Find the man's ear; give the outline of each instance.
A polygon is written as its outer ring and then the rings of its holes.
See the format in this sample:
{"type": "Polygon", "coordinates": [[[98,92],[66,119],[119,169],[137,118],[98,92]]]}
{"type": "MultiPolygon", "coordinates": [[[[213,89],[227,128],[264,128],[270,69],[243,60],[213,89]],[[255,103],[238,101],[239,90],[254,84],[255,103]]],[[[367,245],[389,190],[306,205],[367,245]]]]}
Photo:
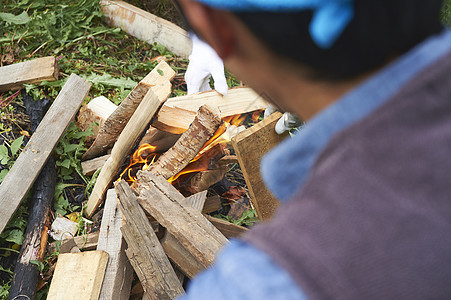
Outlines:
{"type": "Polygon", "coordinates": [[[182,10],[191,26],[201,38],[209,44],[218,54],[223,60],[233,53],[235,45],[234,30],[231,20],[228,16],[229,12],[214,9],[196,1],[188,0],[179,0],[182,10]]]}

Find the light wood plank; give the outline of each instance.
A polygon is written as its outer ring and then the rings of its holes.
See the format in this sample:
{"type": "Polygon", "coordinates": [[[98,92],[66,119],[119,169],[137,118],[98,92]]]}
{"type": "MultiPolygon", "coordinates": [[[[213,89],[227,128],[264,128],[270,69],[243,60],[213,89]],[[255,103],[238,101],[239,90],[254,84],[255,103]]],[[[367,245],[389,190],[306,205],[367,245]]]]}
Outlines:
{"type": "Polygon", "coordinates": [[[125,253],[126,243],[123,238],[121,230],[122,222],[122,215],[117,203],[117,196],[114,189],[110,189],[107,193],[103,214],[98,243],[97,250],[102,250],[108,253],[109,257],[104,279],[100,294],[99,299],[106,300],[118,299],[119,300],[128,300],[130,296],[131,286],[133,278],[133,270],[125,253]]]}
{"type": "Polygon", "coordinates": [[[229,90],[226,96],[223,96],[214,90],[195,94],[169,98],[165,103],[163,107],[181,108],[182,109],[193,112],[197,112],[200,106],[207,104],[218,107],[221,113],[221,118],[249,112],[257,110],[264,109],[268,106],[268,102],[253,90],[247,87],[236,87],[229,90]]]}
{"type": "Polygon", "coordinates": [[[6,66],[0,68],[0,92],[19,89],[23,87],[23,84],[39,83],[43,81],[54,81],[58,79],[59,70],[58,65],[54,56],[50,56],[31,60],[6,66]]]}
{"type": "Polygon", "coordinates": [[[190,196],[186,198],[190,205],[194,208],[199,211],[202,211],[203,208],[206,200],[206,198],[208,191],[206,190],[201,192],[200,192],[190,196]]]}
{"type": "Polygon", "coordinates": [[[108,259],[108,254],[103,251],[88,251],[89,252],[59,254],[57,263],[47,298],[49,300],[77,300],[81,299],[92,300],[98,299],[103,278],[108,259]]]}
{"type": "Polygon", "coordinates": [[[82,172],[85,175],[89,175],[89,176],[93,174],[100,168],[102,168],[111,155],[108,154],[103,156],[99,157],[86,161],[81,162],[82,172]]]}
{"type": "Polygon", "coordinates": [[[107,22],[110,26],[119,27],[129,34],[139,39],[152,44],[156,42],[163,45],[170,51],[179,56],[187,58],[191,54],[192,44],[187,32],[178,26],[168,21],[136,7],[123,1],[101,0],[102,10],[104,12],[107,22]]]}
{"type": "Polygon", "coordinates": [[[238,157],[239,163],[241,168],[252,200],[257,210],[258,217],[263,220],[269,219],[273,214],[279,205],[279,201],[272,195],[263,182],[260,173],[260,163],[263,156],[271,149],[282,141],[287,135],[278,135],[274,129],[275,125],[282,115],[281,113],[277,112],[267,118],[235,136],[232,140],[232,144],[238,157]]]}
{"type": "Polygon", "coordinates": [[[79,108],[83,100],[86,96],[90,88],[91,84],[74,74],[72,74],[69,78],[26,146],[5,178],[0,186],[0,232],[2,231],[31,187],[53,150],[62,135],[79,108]]]}

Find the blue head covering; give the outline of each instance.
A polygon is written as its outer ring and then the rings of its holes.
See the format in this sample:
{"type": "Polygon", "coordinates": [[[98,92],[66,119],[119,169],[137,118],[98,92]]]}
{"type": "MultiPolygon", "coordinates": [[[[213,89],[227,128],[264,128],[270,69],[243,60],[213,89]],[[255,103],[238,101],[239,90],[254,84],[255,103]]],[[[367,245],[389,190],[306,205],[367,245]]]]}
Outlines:
{"type": "Polygon", "coordinates": [[[313,18],[310,24],[310,34],[314,42],[321,48],[330,48],[338,38],[352,19],[354,15],[354,10],[352,4],[353,0],[195,0],[215,8],[238,12],[266,11],[269,12],[294,12],[304,10],[314,10],[313,18]]]}

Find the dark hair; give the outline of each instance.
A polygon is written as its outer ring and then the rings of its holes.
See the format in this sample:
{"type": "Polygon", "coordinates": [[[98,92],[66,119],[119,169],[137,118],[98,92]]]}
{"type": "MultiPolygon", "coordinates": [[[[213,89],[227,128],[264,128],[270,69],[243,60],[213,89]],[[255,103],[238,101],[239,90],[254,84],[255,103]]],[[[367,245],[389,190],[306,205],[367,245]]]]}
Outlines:
{"type": "Polygon", "coordinates": [[[304,11],[297,13],[278,13],[256,12],[235,13],[245,23],[256,36],[274,52],[306,67],[310,70],[309,75],[314,78],[321,79],[337,80],[351,78],[381,66],[392,58],[404,53],[428,37],[443,30],[439,17],[442,0],[356,0],[354,4],[355,10],[354,18],[335,43],[330,49],[321,49],[312,40],[308,30],[312,15],[312,11],[304,11]]]}

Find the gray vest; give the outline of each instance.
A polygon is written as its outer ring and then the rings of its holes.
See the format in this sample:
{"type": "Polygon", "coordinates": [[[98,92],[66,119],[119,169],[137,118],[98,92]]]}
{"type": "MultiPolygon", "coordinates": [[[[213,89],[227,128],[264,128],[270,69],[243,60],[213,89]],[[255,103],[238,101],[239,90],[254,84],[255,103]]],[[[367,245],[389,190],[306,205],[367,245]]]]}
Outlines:
{"type": "Polygon", "coordinates": [[[281,207],[271,222],[257,226],[244,237],[246,241],[272,256],[277,263],[289,272],[310,299],[451,299],[451,53],[408,83],[401,91],[381,107],[359,122],[336,134],[318,158],[303,189],[292,199],[281,207]]]}

